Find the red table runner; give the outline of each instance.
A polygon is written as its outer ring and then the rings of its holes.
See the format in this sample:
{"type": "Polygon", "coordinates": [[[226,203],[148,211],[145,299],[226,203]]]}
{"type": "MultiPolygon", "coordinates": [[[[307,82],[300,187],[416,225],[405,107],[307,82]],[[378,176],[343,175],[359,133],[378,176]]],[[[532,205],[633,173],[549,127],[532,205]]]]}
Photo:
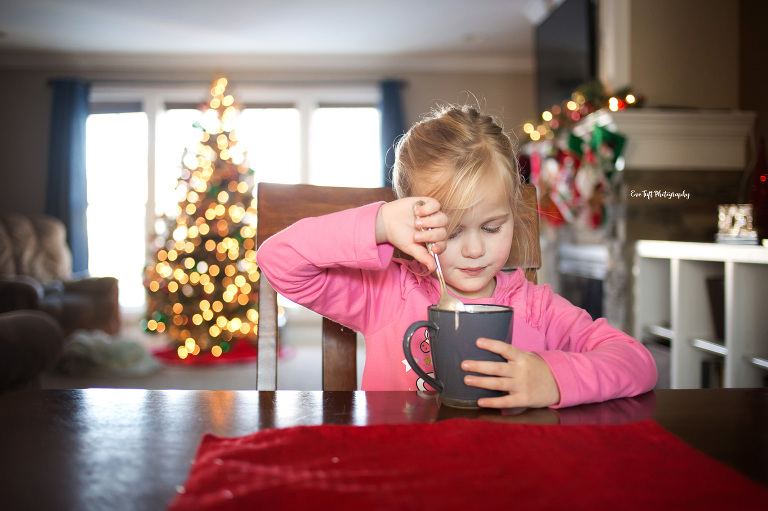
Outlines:
{"type": "Polygon", "coordinates": [[[204,436],[186,484],[169,507],[172,511],[191,510],[287,509],[379,510],[480,509],[492,506],[503,509],[636,510],[669,509],[767,509],[768,490],[691,447],[650,420],[620,425],[544,425],[510,424],[468,419],[455,419],[437,423],[361,426],[322,425],[267,430],[239,438],[204,436]]]}

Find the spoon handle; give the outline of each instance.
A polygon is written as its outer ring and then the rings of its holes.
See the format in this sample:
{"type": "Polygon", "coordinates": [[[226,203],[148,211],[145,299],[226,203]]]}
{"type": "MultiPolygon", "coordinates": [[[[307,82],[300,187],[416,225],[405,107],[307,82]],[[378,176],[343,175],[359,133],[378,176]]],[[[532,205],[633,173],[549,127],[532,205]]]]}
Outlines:
{"type": "MultiPolygon", "coordinates": [[[[427,250],[434,258],[436,265],[436,271],[441,290],[441,294],[437,306],[442,309],[460,311],[464,310],[464,306],[462,302],[455,298],[449,295],[444,277],[438,256],[433,252],[432,248],[435,243],[426,243],[427,250]]],[[[414,215],[417,208],[425,204],[424,201],[418,200],[413,207],[414,215]]]]}
{"type": "MultiPolygon", "coordinates": [[[[432,249],[434,243],[430,242],[426,242],[426,247],[428,251],[433,257],[435,260],[439,277],[442,285],[442,272],[440,268],[440,264],[438,258],[434,253],[432,249]]],[[[413,204],[413,208],[414,216],[416,216],[415,213],[416,209],[417,209],[425,204],[425,201],[419,200],[413,204]]],[[[429,229],[420,228],[421,232],[429,229]]]]}

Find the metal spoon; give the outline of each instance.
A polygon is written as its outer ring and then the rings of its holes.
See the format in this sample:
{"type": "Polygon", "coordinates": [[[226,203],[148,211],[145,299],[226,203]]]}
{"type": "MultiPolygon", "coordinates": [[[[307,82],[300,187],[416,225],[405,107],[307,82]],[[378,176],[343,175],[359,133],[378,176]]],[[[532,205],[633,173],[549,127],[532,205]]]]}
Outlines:
{"type": "MultiPolygon", "coordinates": [[[[435,306],[438,310],[456,311],[458,312],[467,310],[466,309],[465,305],[459,300],[448,293],[446,284],[438,257],[432,250],[433,243],[427,243],[426,246],[429,252],[433,257],[436,263],[436,271],[441,288],[441,294],[438,302],[435,306]]],[[[415,215],[415,210],[425,204],[423,201],[417,201],[414,205],[413,209],[415,215]]]]}

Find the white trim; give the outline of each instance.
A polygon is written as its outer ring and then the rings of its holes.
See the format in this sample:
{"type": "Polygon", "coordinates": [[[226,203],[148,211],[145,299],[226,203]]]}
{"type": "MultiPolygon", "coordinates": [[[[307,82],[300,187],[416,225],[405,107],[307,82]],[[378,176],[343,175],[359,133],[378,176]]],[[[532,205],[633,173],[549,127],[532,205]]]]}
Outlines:
{"type": "Polygon", "coordinates": [[[596,126],[604,126],[627,137],[624,153],[625,168],[635,170],[686,170],[717,169],[743,171],[747,163],[747,143],[751,136],[756,116],[755,112],[732,111],[631,109],[614,112],[603,109],[586,117],[575,126],[573,132],[579,136],[589,135],[596,126]]]}
{"type": "MultiPolygon", "coordinates": [[[[257,83],[245,81],[231,80],[230,85],[231,92],[240,103],[259,102],[292,102],[297,103],[301,100],[317,102],[377,104],[380,100],[380,93],[377,83],[317,83],[313,82],[284,84],[285,83],[257,83]]],[[[161,97],[163,102],[204,102],[210,97],[209,85],[199,83],[185,83],[181,82],[177,84],[136,82],[114,83],[97,81],[92,85],[90,100],[94,102],[143,101],[149,96],[161,97]]]]}
{"type": "Polygon", "coordinates": [[[616,90],[631,84],[630,61],[631,38],[630,21],[630,0],[600,0],[598,7],[598,36],[599,68],[598,73],[603,84],[610,90],[616,90]]]}
{"type": "Polygon", "coordinates": [[[145,233],[148,241],[155,232],[155,223],[157,219],[156,206],[156,176],[158,163],[157,160],[157,127],[165,106],[162,97],[156,94],[148,94],[143,99],[142,103],[144,111],[147,113],[148,129],[147,154],[148,158],[147,167],[147,181],[148,185],[147,194],[147,200],[145,210],[145,233]]]}
{"type": "Polygon", "coordinates": [[[310,157],[311,121],[313,112],[318,106],[319,101],[310,95],[303,95],[298,97],[297,106],[299,110],[300,128],[300,181],[305,184],[310,182],[310,157]]]}
{"type": "Polygon", "coordinates": [[[646,258],[679,259],[701,261],[733,262],[757,264],[768,264],[768,249],[761,246],[747,246],[711,243],[689,242],[677,242],[650,240],[640,240],[636,242],[635,249],[637,256],[646,258]]]}

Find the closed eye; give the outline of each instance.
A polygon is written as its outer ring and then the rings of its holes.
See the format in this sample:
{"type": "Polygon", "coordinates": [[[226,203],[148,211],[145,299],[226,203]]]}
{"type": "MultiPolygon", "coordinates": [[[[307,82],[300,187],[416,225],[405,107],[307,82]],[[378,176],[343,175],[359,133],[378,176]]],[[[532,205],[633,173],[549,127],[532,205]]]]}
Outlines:
{"type": "Polygon", "coordinates": [[[461,228],[454,230],[448,237],[448,239],[453,239],[457,237],[461,234],[462,230],[461,228]]]}
{"type": "MultiPolygon", "coordinates": [[[[502,226],[484,226],[480,229],[487,233],[494,234],[498,233],[502,230],[502,226]]],[[[462,228],[458,228],[449,235],[447,239],[454,239],[464,232],[462,228]]]]}

